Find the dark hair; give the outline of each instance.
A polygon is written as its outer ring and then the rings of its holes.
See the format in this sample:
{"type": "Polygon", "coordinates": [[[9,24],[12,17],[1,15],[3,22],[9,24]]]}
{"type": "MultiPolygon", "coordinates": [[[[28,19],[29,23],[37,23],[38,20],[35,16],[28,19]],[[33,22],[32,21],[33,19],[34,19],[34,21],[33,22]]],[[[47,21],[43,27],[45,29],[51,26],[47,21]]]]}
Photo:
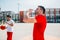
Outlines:
{"type": "Polygon", "coordinates": [[[11,18],[10,14],[9,16],[8,14],[7,17],[11,18]]]}
{"type": "Polygon", "coordinates": [[[39,7],[43,10],[43,14],[45,14],[45,8],[42,6],[37,6],[39,7]]]}

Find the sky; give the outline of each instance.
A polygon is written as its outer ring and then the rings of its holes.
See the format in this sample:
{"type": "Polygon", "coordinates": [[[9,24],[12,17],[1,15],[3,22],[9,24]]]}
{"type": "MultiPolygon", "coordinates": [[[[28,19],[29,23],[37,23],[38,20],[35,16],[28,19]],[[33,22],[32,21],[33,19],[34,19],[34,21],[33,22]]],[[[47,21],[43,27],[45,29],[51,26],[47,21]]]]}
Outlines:
{"type": "Polygon", "coordinates": [[[26,10],[30,9],[30,8],[35,10],[38,5],[41,5],[45,7],[46,8],[60,8],[60,0],[0,0],[0,5],[1,11],[12,11],[17,12],[21,10],[26,10]],[[18,5],[19,5],[19,6],[18,7],[18,5]],[[19,9],[18,10],[18,8],[19,8],[19,9]]]}

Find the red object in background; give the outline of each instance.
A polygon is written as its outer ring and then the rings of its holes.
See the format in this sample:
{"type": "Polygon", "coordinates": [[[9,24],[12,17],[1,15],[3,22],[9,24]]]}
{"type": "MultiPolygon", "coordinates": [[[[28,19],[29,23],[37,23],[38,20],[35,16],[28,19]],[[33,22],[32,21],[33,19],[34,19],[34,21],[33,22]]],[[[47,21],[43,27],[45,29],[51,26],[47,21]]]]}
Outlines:
{"type": "Polygon", "coordinates": [[[25,11],[20,11],[20,22],[23,22],[24,12],[25,11]]]}
{"type": "Polygon", "coordinates": [[[1,25],[0,28],[1,30],[5,30],[7,28],[5,26],[1,25]]]}

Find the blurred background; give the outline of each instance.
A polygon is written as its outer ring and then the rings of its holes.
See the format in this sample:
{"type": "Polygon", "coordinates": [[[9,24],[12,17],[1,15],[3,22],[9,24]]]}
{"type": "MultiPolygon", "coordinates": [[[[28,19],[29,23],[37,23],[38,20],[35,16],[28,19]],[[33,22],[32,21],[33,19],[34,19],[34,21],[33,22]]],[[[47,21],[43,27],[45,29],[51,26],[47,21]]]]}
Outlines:
{"type": "MultiPolygon", "coordinates": [[[[0,11],[0,23],[2,20],[7,21],[6,16],[7,15],[11,15],[12,19],[17,23],[23,23],[23,18],[26,13],[26,11],[19,11],[19,13],[16,13],[12,11],[4,11],[0,11]]],[[[46,8],[46,14],[47,22],[50,23],[60,23],[60,8],[46,8]]],[[[34,17],[35,14],[31,14],[31,17],[34,17]]],[[[1,10],[1,7],[0,9],[1,10]]]]}
{"type": "MultiPolygon", "coordinates": [[[[58,0],[57,1],[53,0],[48,0],[50,1],[46,0],[0,0],[0,23],[2,20],[6,21],[6,15],[11,15],[12,19],[17,23],[23,23],[23,20],[22,22],[24,15],[25,15],[27,10],[30,9],[31,9],[35,10],[39,4],[40,5],[41,5],[45,7],[46,9],[46,14],[47,22],[50,23],[60,23],[60,4],[59,6],[60,2],[59,4],[60,1],[58,0]],[[13,4],[13,2],[14,2],[14,3],[13,4]],[[57,2],[59,3],[56,3],[57,2]]],[[[31,14],[31,16],[34,16],[36,14],[31,14]]]]}
{"type": "MultiPolygon", "coordinates": [[[[45,7],[46,9],[46,14],[47,22],[47,26],[45,32],[45,40],[60,40],[60,0],[0,0],[0,23],[1,25],[3,19],[5,23],[7,21],[6,16],[6,15],[10,15],[15,22],[15,26],[13,27],[14,29],[13,40],[32,40],[33,39],[32,34],[33,36],[33,28],[34,26],[33,25],[35,24],[31,23],[25,23],[23,22],[23,18],[26,14],[27,10],[30,9],[35,10],[39,4],[40,5],[41,5],[45,7]]],[[[7,38],[6,34],[6,30],[2,30],[4,31],[0,30],[0,40],[6,40],[6,36],[7,38]]],[[[31,17],[34,17],[35,14],[32,12],[34,14],[31,14],[31,17]]]]}

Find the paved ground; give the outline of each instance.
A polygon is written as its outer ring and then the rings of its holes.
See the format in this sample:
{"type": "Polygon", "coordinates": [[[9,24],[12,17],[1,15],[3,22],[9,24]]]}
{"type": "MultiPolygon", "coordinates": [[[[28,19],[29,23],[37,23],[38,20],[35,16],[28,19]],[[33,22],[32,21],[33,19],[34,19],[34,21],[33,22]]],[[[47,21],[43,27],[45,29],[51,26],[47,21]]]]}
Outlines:
{"type": "MultiPolygon", "coordinates": [[[[32,40],[33,27],[33,23],[16,23],[14,27],[14,31],[13,40],[32,40]]],[[[53,23],[48,23],[46,28],[45,35],[45,40],[60,40],[60,24],[58,23],[59,24],[53,23]]],[[[6,30],[2,31],[1,29],[0,32],[0,40],[6,40],[6,36],[7,38],[6,34],[6,30]]]]}

